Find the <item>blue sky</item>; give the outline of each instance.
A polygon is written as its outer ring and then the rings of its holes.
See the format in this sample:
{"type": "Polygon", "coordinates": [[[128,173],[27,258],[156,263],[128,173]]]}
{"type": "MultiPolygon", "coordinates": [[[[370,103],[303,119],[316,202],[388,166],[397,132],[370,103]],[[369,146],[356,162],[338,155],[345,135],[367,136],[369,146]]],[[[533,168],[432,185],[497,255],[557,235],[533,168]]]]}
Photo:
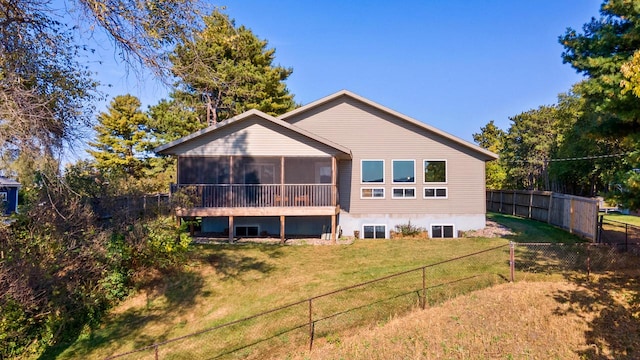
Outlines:
{"type": "MultiPolygon", "coordinates": [[[[600,0],[485,0],[481,1],[437,0],[385,2],[381,1],[281,1],[227,0],[212,5],[226,7],[225,12],[236,21],[236,25],[245,25],[276,50],[276,63],[295,70],[286,84],[298,103],[306,104],[344,88],[411,117],[469,141],[490,119],[505,130],[510,126],[509,117],[534,108],[555,103],[559,93],[565,92],[582,78],[568,65],[562,63],[561,54],[563,49],[557,39],[569,27],[579,30],[590,18],[599,16],[600,0]]],[[[112,53],[104,66],[98,69],[101,81],[113,85],[105,90],[112,96],[128,93],[138,96],[146,107],[166,96],[167,90],[150,79],[143,81],[125,73],[122,66],[114,63],[112,53]]]]}

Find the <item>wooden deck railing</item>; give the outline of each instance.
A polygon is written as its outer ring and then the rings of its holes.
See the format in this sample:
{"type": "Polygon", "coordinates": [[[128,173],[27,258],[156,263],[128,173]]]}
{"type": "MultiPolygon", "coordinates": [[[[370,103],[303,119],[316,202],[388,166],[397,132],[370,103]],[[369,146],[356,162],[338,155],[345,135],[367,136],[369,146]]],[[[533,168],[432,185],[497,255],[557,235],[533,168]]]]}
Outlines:
{"type": "Polygon", "coordinates": [[[172,184],[171,189],[172,194],[178,193],[185,198],[185,206],[192,207],[210,207],[214,208],[223,207],[302,207],[337,206],[337,190],[335,186],[330,184],[224,184],[217,185],[199,184],[172,184]]]}

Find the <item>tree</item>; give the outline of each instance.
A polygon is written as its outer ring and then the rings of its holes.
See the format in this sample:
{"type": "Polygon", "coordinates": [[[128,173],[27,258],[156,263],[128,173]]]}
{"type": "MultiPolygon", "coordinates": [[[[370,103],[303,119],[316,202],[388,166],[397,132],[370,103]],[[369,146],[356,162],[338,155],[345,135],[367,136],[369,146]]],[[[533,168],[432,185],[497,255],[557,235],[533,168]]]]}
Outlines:
{"type": "Polygon", "coordinates": [[[64,143],[71,143],[79,137],[90,121],[91,102],[96,98],[96,83],[90,79],[91,74],[76,60],[82,50],[75,46],[71,30],[64,25],[49,18],[40,0],[16,1],[0,0],[0,75],[0,165],[6,167],[20,158],[37,158],[45,155],[51,156],[61,149],[64,143]]]}
{"type": "Polygon", "coordinates": [[[3,167],[8,167],[20,158],[25,159],[55,155],[65,147],[73,147],[76,141],[83,138],[93,123],[92,113],[95,99],[101,95],[96,92],[96,84],[86,66],[79,60],[92,49],[76,36],[84,33],[82,29],[67,26],[60,21],[64,16],[80,16],[88,25],[89,29],[104,30],[118,50],[125,63],[133,66],[140,64],[150,67],[157,74],[164,74],[168,68],[166,49],[189,38],[191,31],[200,25],[198,0],[64,0],[61,8],[74,10],[66,13],[52,7],[49,1],[37,0],[0,0],[0,159],[3,167]]]}
{"type": "Polygon", "coordinates": [[[97,141],[88,143],[96,150],[87,150],[95,159],[97,168],[108,173],[116,174],[123,173],[137,179],[142,178],[142,172],[144,152],[148,147],[147,133],[145,128],[148,121],[147,115],[140,110],[141,103],[137,98],[131,95],[115,96],[105,112],[98,115],[98,124],[95,128],[97,135],[97,141]]]}
{"type": "MultiPolygon", "coordinates": [[[[635,55],[640,48],[640,9],[635,1],[609,0],[602,4],[600,19],[593,19],[583,27],[583,34],[570,29],[559,39],[565,48],[562,59],[587,77],[575,86],[576,92],[584,98],[591,112],[590,117],[588,136],[614,145],[620,149],[637,149],[640,144],[640,107],[638,107],[638,69],[639,55],[635,55]]],[[[621,189],[616,196],[619,201],[631,204],[640,204],[640,192],[631,191],[635,183],[635,174],[631,169],[636,168],[640,165],[637,161],[639,157],[637,151],[621,161],[616,162],[616,185],[621,189]]],[[[610,153],[603,155],[615,155],[610,153]]]]}
{"type": "Polygon", "coordinates": [[[608,0],[601,6],[600,19],[592,18],[590,22],[583,26],[583,34],[570,28],[559,39],[565,50],[562,55],[564,62],[569,64],[580,73],[586,76],[585,80],[575,86],[575,91],[589,102],[597,115],[595,130],[603,136],[623,136],[640,131],[640,109],[637,105],[637,99],[632,92],[626,91],[620,85],[623,80],[622,66],[631,60],[634,52],[640,49],[640,9],[635,1],[617,0],[608,0]]]}
{"type": "Polygon", "coordinates": [[[250,30],[242,26],[236,28],[234,21],[220,11],[215,11],[209,16],[204,18],[205,28],[196,34],[194,41],[177,45],[170,57],[174,75],[179,78],[178,85],[180,91],[175,94],[183,103],[193,107],[206,124],[210,125],[220,120],[226,119],[250,109],[257,109],[272,115],[278,115],[291,110],[294,106],[293,97],[289,92],[284,82],[292,74],[292,69],[273,65],[276,50],[267,48],[267,41],[258,39],[250,30]]]}
{"type": "MultiPolygon", "coordinates": [[[[481,128],[481,132],[473,134],[474,141],[481,147],[497,154],[501,152],[504,146],[504,140],[506,133],[495,125],[492,119],[486,126],[481,128]]],[[[506,173],[505,165],[501,158],[486,163],[486,186],[491,189],[501,189],[505,187],[506,173]]]]}
{"type": "Polygon", "coordinates": [[[549,188],[548,167],[558,132],[557,121],[557,109],[553,106],[540,106],[540,108],[522,113],[510,118],[512,123],[505,137],[505,144],[501,153],[501,157],[507,165],[507,183],[512,189],[545,190],[549,188]]]}

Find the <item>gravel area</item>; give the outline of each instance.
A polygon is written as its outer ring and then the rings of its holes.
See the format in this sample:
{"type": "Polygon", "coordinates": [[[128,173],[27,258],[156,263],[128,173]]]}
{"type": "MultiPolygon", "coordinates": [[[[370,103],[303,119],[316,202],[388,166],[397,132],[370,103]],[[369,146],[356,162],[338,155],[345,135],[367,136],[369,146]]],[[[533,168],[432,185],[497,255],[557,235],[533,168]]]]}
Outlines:
{"type": "Polygon", "coordinates": [[[465,237],[473,238],[480,237],[489,238],[504,237],[502,236],[516,235],[509,228],[490,220],[486,220],[486,226],[484,229],[472,231],[468,231],[464,233],[465,237]]]}

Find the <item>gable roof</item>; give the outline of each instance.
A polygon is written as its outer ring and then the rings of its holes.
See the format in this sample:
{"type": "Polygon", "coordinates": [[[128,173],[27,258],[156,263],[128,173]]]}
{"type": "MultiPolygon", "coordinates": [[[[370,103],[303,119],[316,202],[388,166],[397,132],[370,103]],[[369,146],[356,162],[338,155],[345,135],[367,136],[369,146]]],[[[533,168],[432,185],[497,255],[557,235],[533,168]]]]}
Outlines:
{"type": "Polygon", "coordinates": [[[354,99],[381,111],[389,114],[402,120],[452,141],[481,154],[487,156],[490,160],[498,158],[498,155],[490,151],[436,128],[425,123],[417,120],[391,109],[358,95],[347,90],[342,90],[320,99],[281,115],[277,118],[286,121],[291,117],[305,112],[344,96],[354,99]]]}
{"type": "Polygon", "coordinates": [[[224,128],[232,124],[238,123],[256,116],[263,120],[292,131],[310,139],[334,149],[346,155],[351,158],[352,157],[350,149],[326,139],[312,133],[282,120],[274,117],[255,109],[252,109],[228,119],[186,136],[161,146],[154,149],[154,152],[159,153],[170,154],[171,149],[175,147],[224,128]]]}
{"type": "Polygon", "coordinates": [[[0,187],[21,187],[21,184],[18,182],[14,180],[9,179],[4,177],[0,177],[0,187]]]}

